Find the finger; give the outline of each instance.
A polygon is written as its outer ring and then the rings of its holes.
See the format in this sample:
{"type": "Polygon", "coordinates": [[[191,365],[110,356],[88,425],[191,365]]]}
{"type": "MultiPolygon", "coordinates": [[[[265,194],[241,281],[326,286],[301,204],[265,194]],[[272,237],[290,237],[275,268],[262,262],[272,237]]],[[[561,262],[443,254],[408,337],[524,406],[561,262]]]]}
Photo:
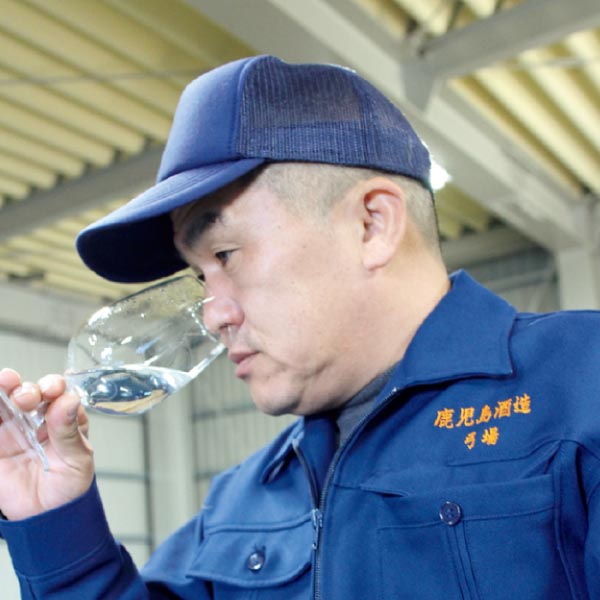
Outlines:
{"type": "Polygon", "coordinates": [[[87,438],[89,433],[89,419],[84,407],[80,404],[78,411],[77,419],[80,432],[87,438]]]}
{"type": "Polygon", "coordinates": [[[52,400],[58,397],[64,393],[66,388],[66,383],[63,377],[57,374],[48,374],[41,378],[38,382],[39,387],[43,397],[46,400],[52,400]]]}
{"type": "Polygon", "coordinates": [[[39,385],[27,381],[13,389],[11,397],[15,403],[22,411],[27,412],[35,409],[42,400],[42,396],[39,385]]]}
{"type": "Polygon", "coordinates": [[[65,381],[60,375],[54,374],[44,376],[38,383],[24,382],[13,389],[12,394],[13,402],[22,410],[26,412],[36,409],[42,400],[51,401],[61,395],[65,389],[65,381]]]}
{"type": "MultiPolygon", "coordinates": [[[[15,433],[11,425],[7,426],[0,418],[0,458],[16,455],[22,452],[22,448],[18,440],[19,435],[18,431],[15,433]]],[[[0,389],[8,395],[20,386],[21,382],[19,374],[15,370],[7,368],[0,369],[0,389]]],[[[10,419],[11,412],[10,403],[7,407],[0,396],[0,414],[4,417],[10,419]]]]}
{"type": "Polygon", "coordinates": [[[43,445],[46,441],[48,439],[47,426],[45,421],[43,421],[39,427],[36,433],[38,441],[43,445]]]}
{"type": "Polygon", "coordinates": [[[72,464],[76,463],[82,458],[92,453],[91,447],[80,430],[79,426],[80,402],[79,397],[75,394],[67,392],[51,403],[46,414],[47,435],[54,450],[63,461],[72,464]]]}
{"type": "Polygon", "coordinates": [[[20,377],[17,371],[9,368],[4,368],[0,370],[0,385],[8,394],[15,388],[20,385],[21,381],[20,377]]]}

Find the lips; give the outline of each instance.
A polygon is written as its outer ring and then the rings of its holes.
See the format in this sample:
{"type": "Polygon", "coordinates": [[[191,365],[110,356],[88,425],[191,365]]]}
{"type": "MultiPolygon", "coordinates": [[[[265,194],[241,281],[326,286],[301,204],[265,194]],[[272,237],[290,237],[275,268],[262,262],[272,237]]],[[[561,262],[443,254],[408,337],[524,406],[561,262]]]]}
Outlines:
{"type": "Polygon", "coordinates": [[[231,349],[228,353],[228,358],[236,365],[235,374],[238,377],[243,377],[248,374],[249,368],[249,364],[251,360],[257,353],[252,351],[231,351],[231,349]]]}

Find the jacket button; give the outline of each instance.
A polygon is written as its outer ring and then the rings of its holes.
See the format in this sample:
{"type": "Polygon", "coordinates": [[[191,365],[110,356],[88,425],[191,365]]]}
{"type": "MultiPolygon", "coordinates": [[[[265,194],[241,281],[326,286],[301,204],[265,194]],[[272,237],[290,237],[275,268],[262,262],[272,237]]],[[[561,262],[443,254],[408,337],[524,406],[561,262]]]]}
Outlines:
{"type": "Polygon", "coordinates": [[[265,556],[264,552],[260,550],[256,550],[248,557],[247,562],[247,568],[252,571],[259,571],[263,566],[265,562],[265,556]]]}
{"type": "Polygon", "coordinates": [[[455,503],[456,502],[446,501],[441,507],[439,512],[439,516],[442,522],[450,526],[454,526],[461,520],[462,516],[462,510],[459,504],[455,503]]]}

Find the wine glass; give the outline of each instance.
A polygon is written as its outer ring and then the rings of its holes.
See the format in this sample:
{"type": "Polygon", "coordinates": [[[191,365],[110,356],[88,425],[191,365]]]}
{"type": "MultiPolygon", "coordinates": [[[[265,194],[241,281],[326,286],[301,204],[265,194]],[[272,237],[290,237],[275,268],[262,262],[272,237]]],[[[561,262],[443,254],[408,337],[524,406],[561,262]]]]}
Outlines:
{"type": "MultiPolygon", "coordinates": [[[[155,284],[98,310],[75,332],[68,345],[65,377],[68,389],[77,393],[86,407],[109,414],[120,415],[142,414],[188,383],[209,365],[224,350],[224,345],[207,330],[203,321],[203,305],[211,300],[204,297],[204,287],[198,279],[188,274],[155,284]]],[[[37,410],[26,413],[18,409],[4,391],[0,388],[0,418],[24,451],[34,450],[42,461],[45,471],[49,466],[42,444],[38,441],[37,431],[43,422],[47,404],[41,403],[37,410]]]]}

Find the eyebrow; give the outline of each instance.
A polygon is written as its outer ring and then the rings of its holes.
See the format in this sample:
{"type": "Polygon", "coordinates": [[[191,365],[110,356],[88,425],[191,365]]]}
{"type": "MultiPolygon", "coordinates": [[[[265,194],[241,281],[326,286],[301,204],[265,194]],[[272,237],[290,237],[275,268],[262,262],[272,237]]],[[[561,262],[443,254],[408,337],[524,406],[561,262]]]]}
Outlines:
{"type": "Polygon", "coordinates": [[[221,211],[217,210],[209,210],[194,219],[186,229],[183,239],[184,245],[191,248],[198,240],[199,238],[209,230],[217,225],[223,225],[223,217],[221,211]]]}

